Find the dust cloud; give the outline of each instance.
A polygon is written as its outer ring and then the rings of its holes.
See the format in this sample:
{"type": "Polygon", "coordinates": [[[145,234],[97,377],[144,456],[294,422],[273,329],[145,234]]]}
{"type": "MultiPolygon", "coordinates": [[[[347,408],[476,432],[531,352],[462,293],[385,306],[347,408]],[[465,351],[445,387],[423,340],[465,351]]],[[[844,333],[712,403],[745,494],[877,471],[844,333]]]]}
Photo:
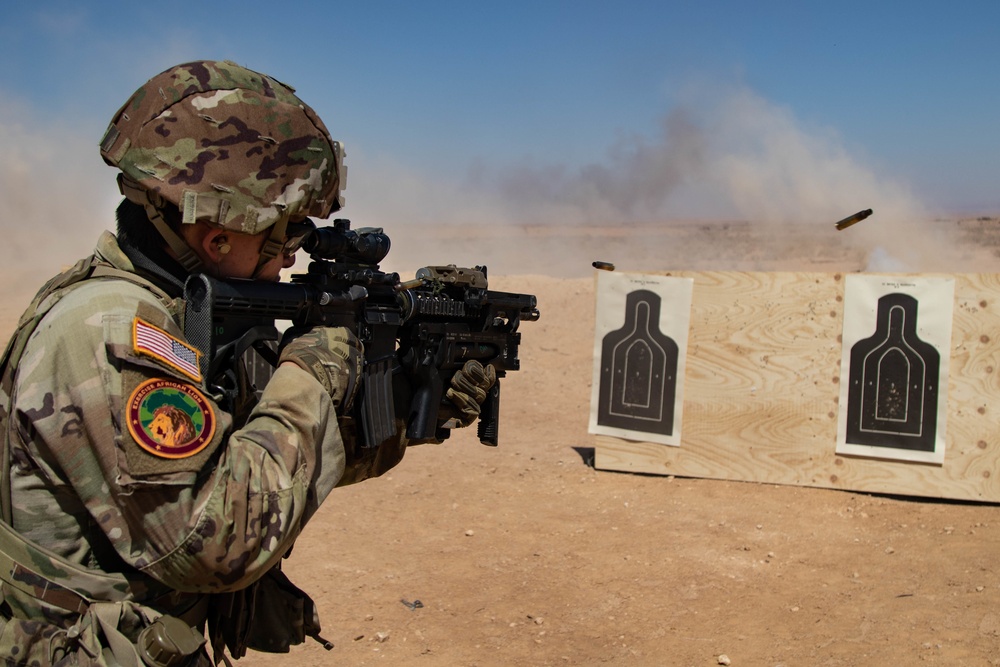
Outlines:
{"type": "Polygon", "coordinates": [[[976,236],[955,221],[932,211],[906,184],[870,165],[862,149],[852,147],[832,129],[807,125],[788,110],[744,88],[690,90],[660,121],[656,136],[625,135],[610,140],[602,161],[577,166],[528,158],[510,165],[475,165],[464,184],[432,182],[398,164],[359,165],[351,175],[363,211],[389,230],[398,229],[405,250],[395,250],[394,258],[406,266],[423,257],[434,263],[489,263],[505,273],[533,272],[570,276],[587,274],[593,260],[610,261],[627,270],[656,271],[679,269],[860,271],[905,272],[992,270],[993,252],[972,254],[966,242],[976,236]],[[873,208],[873,217],[844,231],[835,231],[834,222],[865,208],[873,208]],[[392,181],[394,194],[379,197],[372,188],[392,181]],[[367,166],[384,177],[365,183],[367,166]],[[430,228],[452,226],[443,237],[430,228]],[[409,226],[392,225],[393,220],[409,220],[409,226]]]}
{"type": "MultiPolygon", "coordinates": [[[[652,136],[625,134],[608,138],[601,160],[576,166],[533,156],[506,165],[474,160],[462,179],[448,179],[392,157],[367,154],[363,146],[348,146],[349,177],[344,214],[358,226],[383,226],[393,239],[393,249],[383,267],[404,274],[428,264],[489,265],[492,274],[544,274],[570,278],[590,274],[593,260],[612,262],[621,270],[782,270],[919,272],[991,270],[996,258],[988,221],[977,226],[933,214],[906,185],[867,163],[862,150],[850,147],[833,129],[809,126],[790,111],[746,89],[688,91],[662,118],[652,136]],[[840,233],[833,223],[865,207],[875,210],[871,218],[840,233]]],[[[0,160],[0,205],[5,241],[0,247],[3,276],[31,292],[47,277],[89,252],[101,230],[113,228],[113,210],[119,198],[112,169],[102,163],[96,146],[100,131],[49,122],[10,102],[0,104],[0,136],[6,148],[0,160]]]]}
{"type": "Polygon", "coordinates": [[[6,303],[23,307],[41,284],[64,267],[89,254],[102,230],[113,228],[113,210],[119,197],[113,171],[102,162],[97,146],[100,136],[89,136],[85,130],[39,119],[38,115],[8,100],[0,103],[0,142],[5,147],[0,156],[0,217],[3,241],[0,245],[0,279],[5,283],[6,303]]]}

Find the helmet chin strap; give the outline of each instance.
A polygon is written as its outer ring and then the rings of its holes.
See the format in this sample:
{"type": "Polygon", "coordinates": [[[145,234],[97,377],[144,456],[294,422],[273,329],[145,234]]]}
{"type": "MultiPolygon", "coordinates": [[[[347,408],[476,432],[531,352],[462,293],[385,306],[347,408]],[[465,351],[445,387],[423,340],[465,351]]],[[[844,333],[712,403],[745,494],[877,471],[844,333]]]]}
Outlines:
{"type": "Polygon", "coordinates": [[[269,235],[262,247],[257,265],[252,278],[258,278],[265,266],[272,260],[280,254],[284,246],[285,234],[288,223],[288,217],[282,217],[278,222],[271,226],[269,235]]]}
{"type": "Polygon", "coordinates": [[[194,273],[205,272],[206,267],[197,255],[183,239],[171,229],[164,219],[160,210],[147,202],[145,209],[149,219],[177,257],[178,262],[183,266],[188,273],[194,273]]]}
{"type": "Polygon", "coordinates": [[[158,231],[175,255],[178,261],[188,273],[204,272],[206,268],[200,259],[190,246],[168,224],[164,218],[160,209],[151,200],[152,196],[158,198],[139,186],[121,173],[118,178],[120,192],[131,201],[143,206],[150,221],[158,231]]]}

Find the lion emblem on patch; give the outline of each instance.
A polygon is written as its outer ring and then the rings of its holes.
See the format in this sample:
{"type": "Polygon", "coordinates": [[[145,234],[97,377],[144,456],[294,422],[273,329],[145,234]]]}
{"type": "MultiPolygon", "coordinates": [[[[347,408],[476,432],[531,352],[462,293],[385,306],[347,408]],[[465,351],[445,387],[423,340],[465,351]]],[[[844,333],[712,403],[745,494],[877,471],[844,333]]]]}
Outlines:
{"type": "Polygon", "coordinates": [[[215,429],[214,415],[207,399],[199,390],[190,385],[166,379],[150,379],[142,383],[132,392],[127,405],[127,422],[129,431],[139,446],[157,456],[167,458],[184,458],[198,453],[211,442],[215,429]]]}

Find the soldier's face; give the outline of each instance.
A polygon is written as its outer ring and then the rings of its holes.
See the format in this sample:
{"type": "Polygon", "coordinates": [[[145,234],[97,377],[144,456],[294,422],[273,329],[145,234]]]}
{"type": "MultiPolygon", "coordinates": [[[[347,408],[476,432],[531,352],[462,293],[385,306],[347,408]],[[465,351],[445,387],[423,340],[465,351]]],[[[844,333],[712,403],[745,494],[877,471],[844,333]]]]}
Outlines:
{"type": "Polygon", "coordinates": [[[258,269],[261,252],[270,234],[270,230],[251,235],[212,227],[202,221],[194,225],[182,225],[181,234],[200,259],[207,273],[218,278],[252,278],[275,281],[280,279],[280,271],[284,268],[290,268],[294,263],[294,250],[280,253],[258,269]]]}
{"type": "Polygon", "coordinates": [[[226,236],[226,241],[230,247],[229,252],[221,256],[217,265],[220,278],[253,278],[274,281],[278,280],[281,269],[291,267],[294,263],[294,256],[280,254],[273,258],[258,270],[257,267],[262,249],[269,235],[269,231],[256,235],[250,235],[230,232],[226,236]]]}

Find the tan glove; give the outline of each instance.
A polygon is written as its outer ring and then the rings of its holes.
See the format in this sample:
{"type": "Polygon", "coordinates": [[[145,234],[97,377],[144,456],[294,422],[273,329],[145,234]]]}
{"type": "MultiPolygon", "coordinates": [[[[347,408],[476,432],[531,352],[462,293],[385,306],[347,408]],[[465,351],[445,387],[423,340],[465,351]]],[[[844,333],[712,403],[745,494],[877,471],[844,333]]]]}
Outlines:
{"type": "Polygon", "coordinates": [[[349,409],[358,385],[358,379],[361,375],[363,362],[363,346],[352,331],[342,327],[315,327],[307,332],[288,340],[282,348],[279,357],[279,364],[285,362],[294,363],[317,379],[334,401],[335,406],[349,409]]]}
{"type": "Polygon", "coordinates": [[[445,396],[455,405],[460,414],[459,425],[463,427],[471,425],[480,415],[481,406],[485,399],[489,390],[496,381],[496,372],[492,365],[483,366],[479,361],[470,360],[451,378],[451,387],[447,389],[445,396]]]}

